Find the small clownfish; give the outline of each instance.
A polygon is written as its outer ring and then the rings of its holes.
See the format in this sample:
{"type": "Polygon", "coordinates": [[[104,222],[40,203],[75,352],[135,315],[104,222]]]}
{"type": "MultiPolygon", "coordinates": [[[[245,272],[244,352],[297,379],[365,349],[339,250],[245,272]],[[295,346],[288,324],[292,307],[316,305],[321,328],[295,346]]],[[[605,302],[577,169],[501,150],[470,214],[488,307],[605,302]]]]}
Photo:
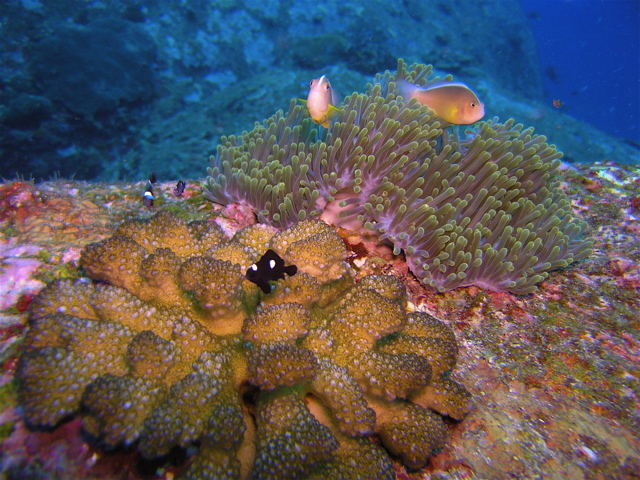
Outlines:
{"type": "Polygon", "coordinates": [[[343,111],[335,106],[338,102],[338,98],[325,75],[322,75],[320,78],[311,80],[309,92],[307,97],[306,104],[309,113],[312,120],[326,128],[330,128],[330,120],[335,114],[343,111]]]}
{"type": "Polygon", "coordinates": [[[269,249],[260,259],[258,262],[250,266],[246,272],[246,278],[260,287],[264,293],[271,293],[271,286],[269,282],[285,278],[285,273],[289,276],[295,275],[298,268],[294,265],[285,266],[284,260],[273,250],[269,249]]]}
{"type": "Polygon", "coordinates": [[[484,105],[479,99],[476,93],[463,83],[455,82],[447,82],[423,88],[400,79],[397,84],[401,94],[407,101],[414,98],[421,104],[430,108],[440,118],[448,123],[462,125],[471,124],[483,118],[484,114],[484,105]]]}

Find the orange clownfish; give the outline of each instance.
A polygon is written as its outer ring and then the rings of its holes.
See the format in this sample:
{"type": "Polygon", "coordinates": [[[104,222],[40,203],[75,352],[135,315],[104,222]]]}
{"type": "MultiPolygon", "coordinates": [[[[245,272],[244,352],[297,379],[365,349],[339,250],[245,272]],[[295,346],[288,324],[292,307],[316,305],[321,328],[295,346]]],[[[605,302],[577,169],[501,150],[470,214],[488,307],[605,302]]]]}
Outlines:
{"type": "Polygon", "coordinates": [[[484,114],[484,105],[479,99],[476,93],[463,83],[455,82],[447,82],[423,88],[400,79],[397,84],[401,95],[407,100],[414,98],[421,104],[430,108],[440,118],[448,123],[462,125],[471,124],[483,118],[484,114]]]}
{"type": "Polygon", "coordinates": [[[324,74],[320,78],[311,80],[309,92],[307,97],[306,104],[309,113],[312,120],[326,128],[330,128],[330,120],[334,115],[342,110],[334,106],[338,103],[337,96],[332,88],[330,83],[324,74]]]}

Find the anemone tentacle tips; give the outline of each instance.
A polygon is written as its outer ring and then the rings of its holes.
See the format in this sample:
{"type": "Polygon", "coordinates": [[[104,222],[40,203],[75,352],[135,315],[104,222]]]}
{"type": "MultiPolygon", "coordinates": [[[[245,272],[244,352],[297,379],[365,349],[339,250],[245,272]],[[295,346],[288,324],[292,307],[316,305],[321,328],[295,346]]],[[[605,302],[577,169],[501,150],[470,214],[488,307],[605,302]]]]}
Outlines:
{"type": "Polygon", "coordinates": [[[126,222],[108,239],[85,247],[80,262],[88,278],[54,281],[32,301],[27,334],[17,372],[19,397],[28,425],[53,428],[73,416],[81,416],[83,429],[108,447],[131,446],[145,459],[159,458],[178,446],[194,452],[179,471],[180,478],[197,479],[367,478],[395,479],[392,457],[411,468],[420,468],[444,445],[448,430],[443,417],[462,419],[471,406],[470,394],[450,377],[458,354],[454,334],[441,322],[424,313],[406,313],[406,287],[394,276],[368,276],[355,283],[345,259],[348,253],[333,228],[318,220],[306,220],[281,231],[257,225],[246,227],[229,240],[214,223],[185,221],[162,212],[148,220],[126,222]],[[281,280],[266,294],[241,273],[269,247],[290,264],[296,263],[300,272],[281,280]]]}
{"type": "Polygon", "coordinates": [[[400,59],[396,73],[377,74],[365,93],[354,93],[346,98],[325,134],[308,117],[305,107],[292,102],[287,113],[280,111],[249,132],[221,139],[204,188],[209,199],[222,205],[238,203],[252,207],[260,222],[286,228],[299,220],[320,217],[330,223],[350,229],[376,231],[381,241],[392,243],[397,254],[404,252],[410,269],[424,284],[441,291],[469,285],[521,294],[529,293],[554,270],[586,257],[591,249],[586,223],[575,217],[566,194],[559,187],[559,151],[542,136],[510,119],[502,123],[496,118],[476,123],[461,139],[427,107],[401,97],[397,84],[402,80],[424,88],[453,78],[433,76],[431,66],[417,64],[408,69],[400,59]]]}

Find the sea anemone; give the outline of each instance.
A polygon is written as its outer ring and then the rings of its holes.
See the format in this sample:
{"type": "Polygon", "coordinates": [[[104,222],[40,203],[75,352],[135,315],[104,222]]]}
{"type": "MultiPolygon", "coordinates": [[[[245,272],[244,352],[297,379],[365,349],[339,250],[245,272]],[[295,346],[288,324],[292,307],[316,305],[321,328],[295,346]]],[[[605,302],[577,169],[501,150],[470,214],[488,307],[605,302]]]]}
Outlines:
{"type": "Polygon", "coordinates": [[[53,428],[73,415],[81,416],[84,430],[106,447],[130,446],[150,460],[161,457],[177,447],[196,447],[180,474],[182,478],[207,479],[359,478],[394,479],[391,456],[411,468],[420,468],[445,444],[447,429],[444,416],[460,420],[471,408],[470,394],[450,377],[458,353],[453,333],[441,322],[424,313],[406,313],[406,287],[393,276],[369,276],[355,282],[345,261],[347,251],[333,228],[318,220],[305,220],[282,231],[255,225],[240,231],[228,240],[214,222],[187,222],[161,212],[149,220],[124,222],[111,238],[86,246],[79,261],[89,278],[56,281],[47,286],[31,303],[28,331],[17,372],[20,399],[28,425],[53,428]],[[259,259],[265,247],[279,251],[287,263],[297,262],[298,273],[277,282],[272,292],[265,294],[245,277],[242,263],[259,259]]]}
{"type": "Polygon", "coordinates": [[[496,119],[480,122],[461,139],[426,107],[398,96],[395,82],[399,77],[425,86],[444,79],[431,77],[431,66],[414,65],[408,71],[401,60],[396,73],[378,74],[366,93],[355,93],[346,98],[336,122],[325,132],[311,122],[304,107],[293,102],[285,115],[281,110],[248,133],[221,138],[204,190],[209,199],[222,205],[238,203],[252,208],[260,222],[285,228],[300,220],[317,217],[346,228],[376,232],[382,242],[391,242],[397,255],[404,251],[410,270],[425,284],[442,291],[470,285],[522,294],[530,292],[552,272],[588,255],[592,243],[585,238],[586,224],[573,216],[568,199],[558,187],[558,159],[563,155],[543,137],[511,120],[501,123],[496,119]]]}

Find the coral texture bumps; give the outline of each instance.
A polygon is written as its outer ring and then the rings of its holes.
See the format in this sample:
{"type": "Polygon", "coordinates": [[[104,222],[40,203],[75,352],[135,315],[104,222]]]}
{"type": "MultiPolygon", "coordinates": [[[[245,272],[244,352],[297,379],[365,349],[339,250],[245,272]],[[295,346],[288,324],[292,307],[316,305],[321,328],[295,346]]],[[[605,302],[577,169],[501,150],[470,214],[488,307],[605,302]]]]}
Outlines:
{"type": "Polygon", "coordinates": [[[158,458],[176,447],[198,446],[180,473],[182,478],[241,479],[326,478],[394,478],[391,455],[410,468],[421,468],[446,440],[445,416],[460,420],[470,408],[470,394],[448,376],[456,363],[457,348],[453,334],[443,323],[424,313],[407,313],[405,287],[393,276],[367,276],[355,284],[347,266],[345,248],[333,228],[318,220],[304,220],[283,231],[259,225],[249,226],[228,240],[214,223],[186,222],[163,212],[149,220],[124,222],[111,238],[85,247],[80,261],[89,278],[53,282],[32,302],[29,326],[18,368],[19,396],[28,424],[52,427],[74,415],[81,415],[84,429],[108,446],[128,445],[137,449],[144,458],[158,458]],[[269,247],[288,262],[297,264],[299,273],[278,282],[273,292],[265,295],[242,274],[269,247]]]}

